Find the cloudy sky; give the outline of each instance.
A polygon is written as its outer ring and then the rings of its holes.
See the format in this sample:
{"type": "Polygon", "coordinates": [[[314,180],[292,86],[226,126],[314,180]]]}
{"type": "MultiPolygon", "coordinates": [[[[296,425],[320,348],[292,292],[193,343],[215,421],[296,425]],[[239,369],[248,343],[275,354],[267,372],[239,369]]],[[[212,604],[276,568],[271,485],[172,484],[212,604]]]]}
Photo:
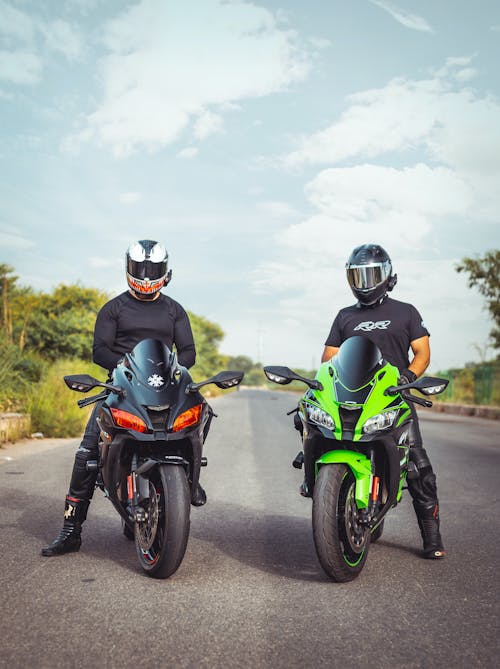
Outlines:
{"type": "Polygon", "coordinates": [[[481,298],[453,268],[463,256],[481,254],[500,245],[500,3],[496,0],[254,0],[64,0],[0,0],[0,261],[13,265],[22,283],[47,292],[61,282],[102,288],[114,296],[125,289],[124,252],[132,239],[156,238],[168,246],[173,279],[167,291],[188,309],[220,324],[226,333],[222,352],[248,355],[265,363],[316,367],[335,313],[354,301],[345,280],[344,264],[352,248],[362,242],[380,242],[389,252],[399,279],[393,297],[416,304],[432,334],[433,371],[484,357],[490,323],[481,298]]]}

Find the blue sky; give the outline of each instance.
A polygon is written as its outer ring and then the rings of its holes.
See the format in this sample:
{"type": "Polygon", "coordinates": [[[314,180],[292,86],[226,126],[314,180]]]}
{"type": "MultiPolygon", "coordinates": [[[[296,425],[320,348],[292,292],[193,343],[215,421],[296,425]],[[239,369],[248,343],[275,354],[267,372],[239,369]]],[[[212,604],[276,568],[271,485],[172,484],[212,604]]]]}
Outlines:
{"type": "Polygon", "coordinates": [[[66,282],[98,287],[114,295],[125,289],[124,252],[133,239],[156,238],[168,247],[173,279],[167,291],[187,308],[220,324],[226,333],[222,348],[225,353],[249,355],[266,363],[315,367],[335,313],[354,301],[345,281],[344,264],[352,248],[362,242],[379,242],[389,251],[399,278],[393,297],[416,304],[431,332],[432,370],[456,366],[484,356],[490,323],[481,298],[453,268],[458,259],[498,247],[500,240],[500,5],[497,1],[425,0],[278,1],[168,0],[76,0],[56,1],[0,0],[0,161],[0,261],[13,265],[22,283],[44,291],[66,282]]]}

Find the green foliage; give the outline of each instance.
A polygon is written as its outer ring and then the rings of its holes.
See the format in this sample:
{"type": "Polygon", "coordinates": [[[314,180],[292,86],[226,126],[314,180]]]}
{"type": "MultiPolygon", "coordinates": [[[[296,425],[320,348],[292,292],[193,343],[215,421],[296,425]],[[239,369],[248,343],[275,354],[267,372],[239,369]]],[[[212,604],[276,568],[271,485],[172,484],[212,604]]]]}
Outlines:
{"type": "Polygon", "coordinates": [[[37,293],[30,289],[17,286],[17,276],[13,275],[13,269],[8,265],[0,264],[0,298],[1,302],[0,321],[0,330],[6,343],[17,345],[22,354],[24,350],[38,352],[44,359],[55,360],[64,357],[78,357],[84,359],[90,359],[95,321],[97,313],[109,297],[105,294],[93,288],[85,288],[78,285],[60,285],[51,293],[37,293]]]}
{"type": "Polygon", "coordinates": [[[93,333],[96,317],[99,310],[108,299],[106,295],[96,290],[73,285],[59,285],[51,295],[41,294],[34,301],[33,314],[36,319],[36,327],[31,327],[26,334],[26,347],[37,351],[47,359],[54,360],[64,357],[72,357],[90,360],[93,340],[93,333]]]}
{"type": "Polygon", "coordinates": [[[24,412],[33,387],[41,378],[45,364],[41,358],[33,354],[23,355],[18,346],[6,342],[5,337],[0,337],[0,378],[2,382],[0,386],[0,412],[24,412]]]}
{"type": "MultiPolygon", "coordinates": [[[[76,359],[61,359],[47,368],[42,378],[30,395],[30,400],[27,408],[31,416],[32,431],[37,432],[42,432],[45,437],[77,437],[82,434],[89,416],[92,406],[82,409],[77,406],[77,400],[88,395],[73,392],[64,384],[63,376],[71,374],[89,374],[104,381],[103,370],[96,365],[76,359]]],[[[97,394],[98,390],[89,392],[90,395],[97,394]]]]}
{"type": "Polygon", "coordinates": [[[441,401],[455,403],[494,406],[500,406],[500,360],[493,361],[477,364],[469,364],[465,368],[440,371],[434,375],[449,379],[449,384],[445,392],[432,398],[433,401],[441,401]]]}
{"type": "Polygon", "coordinates": [[[198,315],[188,312],[190,320],[196,347],[196,363],[190,372],[195,381],[199,381],[209,377],[222,369],[224,364],[224,359],[219,352],[219,346],[224,336],[223,330],[216,324],[198,315]]]}
{"type": "Polygon", "coordinates": [[[486,299],[487,308],[493,320],[494,326],[490,333],[494,348],[500,351],[500,250],[496,249],[485,253],[484,257],[464,258],[456,267],[456,271],[468,274],[468,286],[477,288],[486,299]]]}

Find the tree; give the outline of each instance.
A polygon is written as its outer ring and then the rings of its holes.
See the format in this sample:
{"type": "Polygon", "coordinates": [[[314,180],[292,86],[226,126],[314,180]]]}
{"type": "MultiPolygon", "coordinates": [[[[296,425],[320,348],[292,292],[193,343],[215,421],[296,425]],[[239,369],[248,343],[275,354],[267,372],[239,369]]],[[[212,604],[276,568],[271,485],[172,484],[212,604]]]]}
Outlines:
{"type": "Polygon", "coordinates": [[[189,317],[193,332],[196,350],[196,363],[193,369],[193,373],[196,380],[209,377],[221,369],[223,365],[223,359],[219,352],[219,346],[224,336],[224,333],[220,326],[198,315],[188,312],[189,317]]]}
{"type": "Polygon", "coordinates": [[[486,299],[487,308],[493,320],[494,326],[490,333],[493,346],[496,350],[500,350],[500,250],[497,249],[486,252],[483,257],[464,258],[455,268],[458,273],[464,272],[468,274],[467,287],[476,287],[479,291],[486,299]]]}

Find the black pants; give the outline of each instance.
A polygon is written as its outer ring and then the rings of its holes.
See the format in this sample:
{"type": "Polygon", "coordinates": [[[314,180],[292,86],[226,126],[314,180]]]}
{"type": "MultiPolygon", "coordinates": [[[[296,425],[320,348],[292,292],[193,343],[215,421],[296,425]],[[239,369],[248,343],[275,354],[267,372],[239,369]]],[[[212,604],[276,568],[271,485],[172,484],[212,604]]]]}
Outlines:
{"type": "Polygon", "coordinates": [[[68,495],[77,499],[90,501],[94,492],[97,475],[97,471],[87,471],[86,465],[89,460],[99,460],[99,454],[98,442],[100,431],[96,420],[98,413],[103,401],[96,403],[90,416],[80,446],[76,452],[75,457],[68,495]]]}
{"type": "Polygon", "coordinates": [[[409,437],[410,451],[409,455],[412,465],[407,481],[409,492],[413,500],[417,515],[419,515],[419,510],[423,510],[433,507],[438,503],[436,478],[426,451],[423,447],[417,412],[413,404],[410,404],[413,422],[411,428],[409,437]]]}

